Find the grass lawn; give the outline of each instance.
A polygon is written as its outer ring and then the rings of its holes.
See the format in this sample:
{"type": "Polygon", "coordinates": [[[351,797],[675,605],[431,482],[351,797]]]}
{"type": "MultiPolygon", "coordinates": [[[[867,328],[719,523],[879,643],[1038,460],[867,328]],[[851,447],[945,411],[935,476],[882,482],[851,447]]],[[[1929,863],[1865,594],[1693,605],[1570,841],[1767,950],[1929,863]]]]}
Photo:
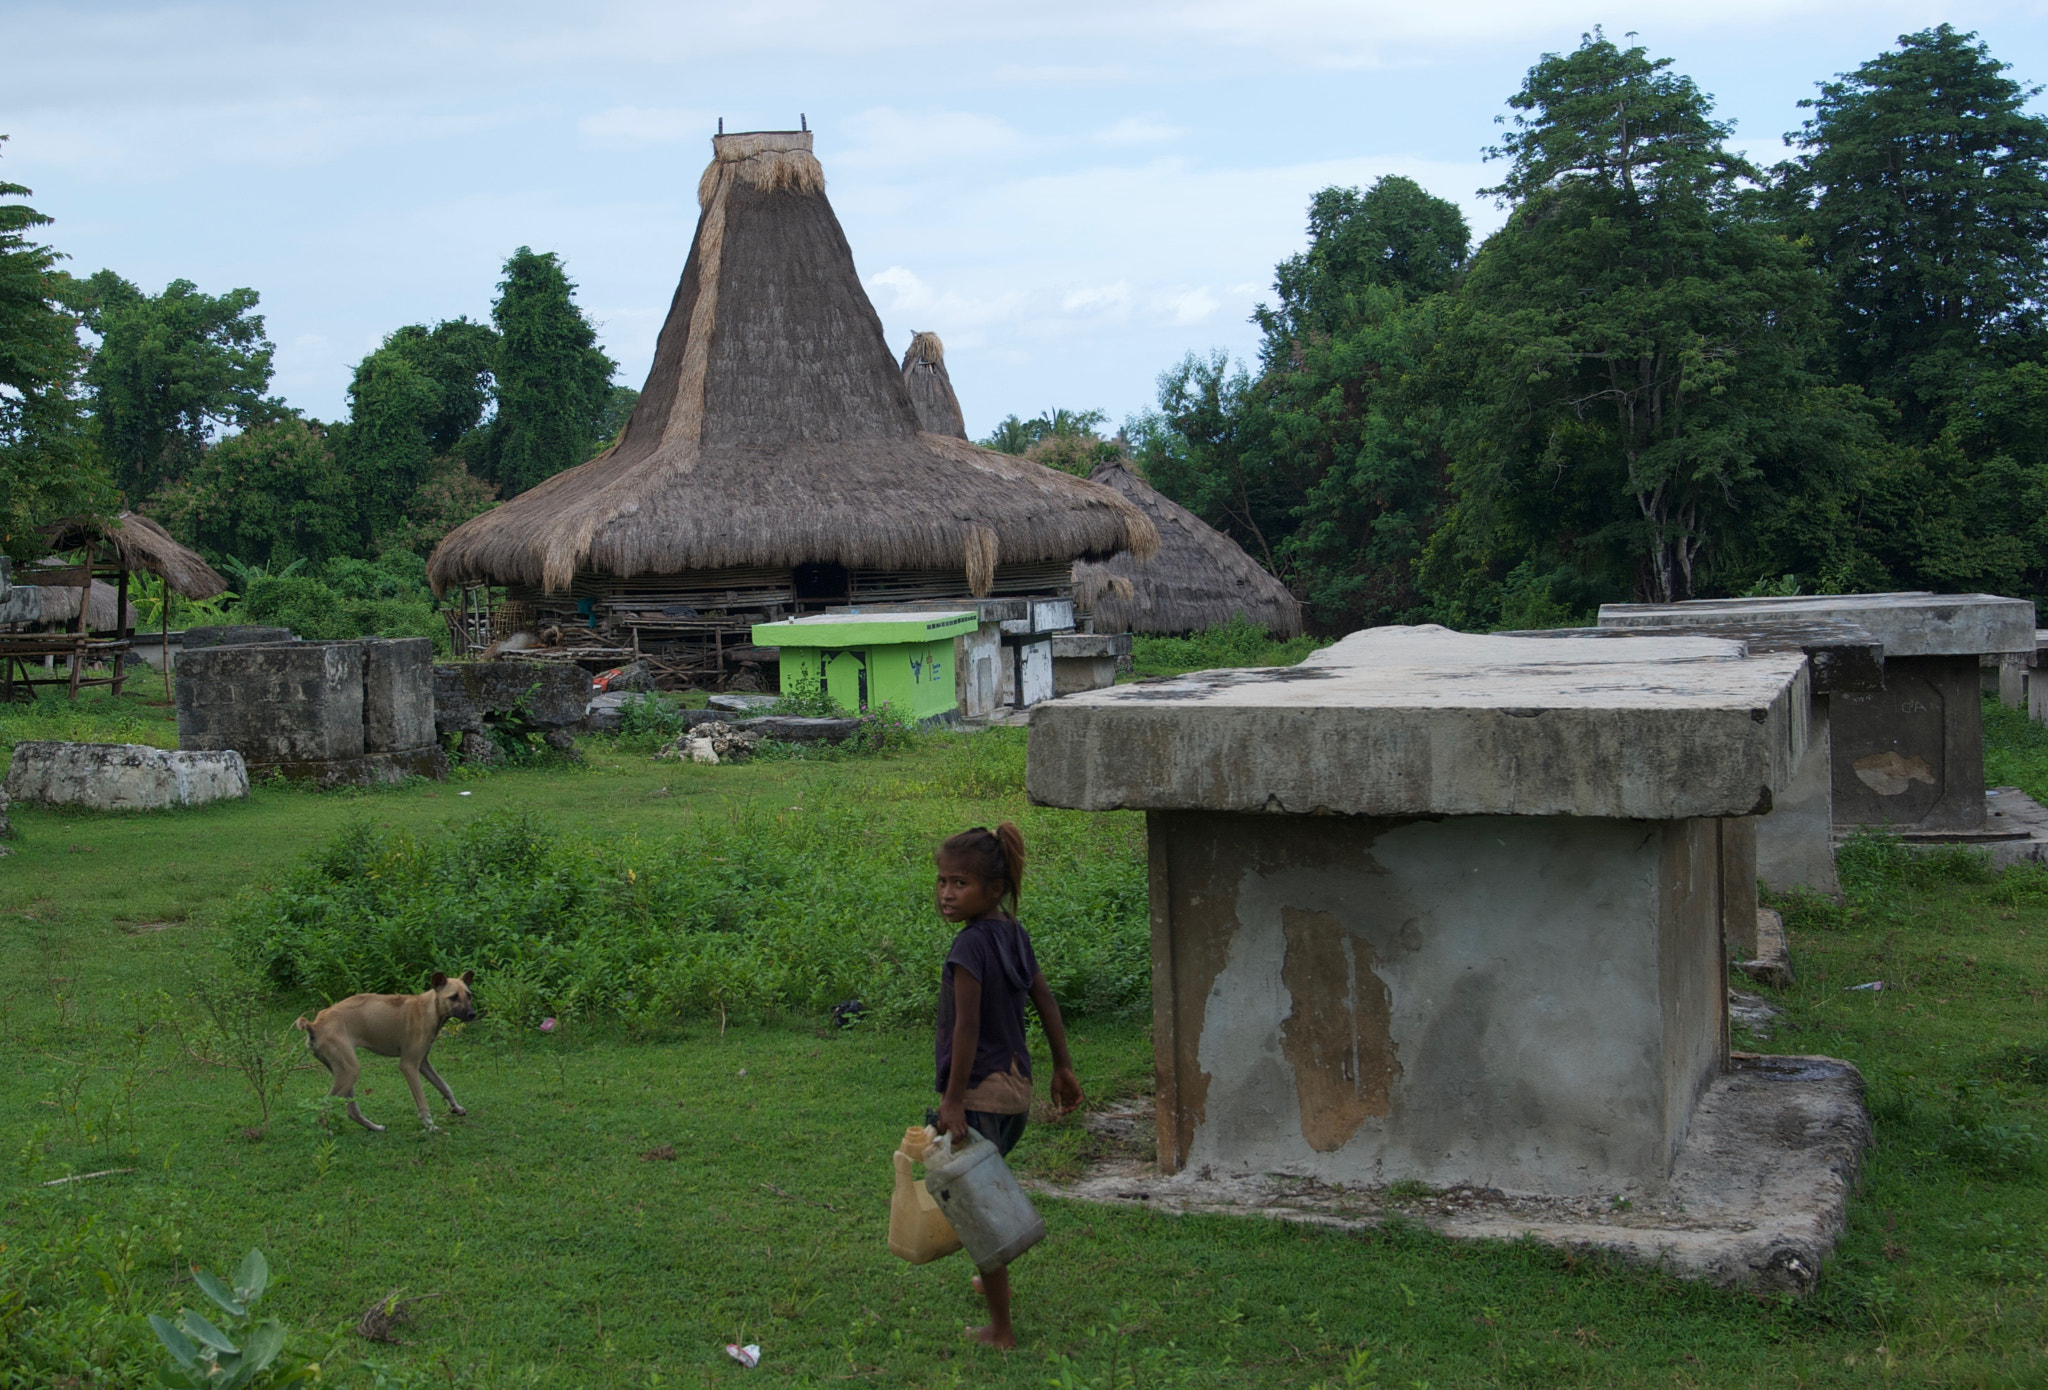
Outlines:
{"type": "MultiPolygon", "coordinates": [[[[909,1269],[885,1251],[890,1149],[929,1101],[930,1036],[921,1028],[830,1030],[822,1014],[647,1021],[581,1017],[550,1033],[492,1025],[490,979],[476,988],[486,1021],[442,1036],[435,1061],[470,1114],[421,1134],[394,1063],[366,1058],[362,1105],[389,1133],[322,1124],[326,1075],[300,1054],[266,1126],[240,1072],[207,1060],[191,983],[225,955],[229,912],[355,818],[429,838],[491,811],[530,809],[566,833],[652,845],[697,817],[828,804],[854,808],[878,825],[969,825],[1016,817],[1036,839],[1129,836],[1133,820],[1030,809],[1015,778],[964,778],[960,735],[864,760],[685,766],[593,738],[583,761],[345,796],[260,787],[246,803],[123,818],[16,808],[20,836],[0,870],[0,1386],[139,1383],[134,1353],[156,1362],[140,1315],[199,1303],[187,1261],[222,1272],[259,1244],[275,1272],[265,1308],[319,1348],[392,1292],[424,1297],[395,1347],[345,1335],[323,1378],[353,1385],[705,1385],[731,1376],[789,1385],[1292,1386],[2042,1384],[2048,1195],[2042,1184],[2048,1072],[2048,874],[1983,877],[1968,860],[1905,861],[1880,842],[1847,854],[1848,903],[1788,903],[1799,984],[1774,996],[1786,1017],[1762,1050],[1832,1053],[1864,1068],[1878,1135],[1845,1242],[1809,1301],[1761,1300],[1530,1245],[1446,1242],[1402,1226],[1360,1237],[1275,1223],[1041,1202],[1052,1237],[1016,1266],[1020,1351],[971,1350],[958,1331],[978,1310],[962,1260],[909,1269]],[[68,1382],[3,1363],[31,1337],[112,1369],[68,1382]],[[746,1373],[722,1352],[727,1341],[760,1343],[762,1367],[746,1373]],[[136,1171],[46,1187],[50,1180],[117,1167],[136,1171]]],[[[0,739],[95,736],[174,743],[160,692],[145,688],[116,702],[95,691],[76,709],[0,710],[0,739]]],[[[1082,1078],[1094,1101],[1143,1091],[1151,1074],[1146,1018],[1085,1013],[1072,1021],[1082,1078]]],[[[2048,735],[1994,707],[1987,712],[1994,776],[2048,797],[2048,735]]],[[[1015,1156],[1021,1169],[1056,1176],[1086,1159],[1086,1134],[1074,1123],[1035,1125],[1015,1156]]],[[[285,997],[262,1006],[266,1040],[320,1000],[285,997]]]]}

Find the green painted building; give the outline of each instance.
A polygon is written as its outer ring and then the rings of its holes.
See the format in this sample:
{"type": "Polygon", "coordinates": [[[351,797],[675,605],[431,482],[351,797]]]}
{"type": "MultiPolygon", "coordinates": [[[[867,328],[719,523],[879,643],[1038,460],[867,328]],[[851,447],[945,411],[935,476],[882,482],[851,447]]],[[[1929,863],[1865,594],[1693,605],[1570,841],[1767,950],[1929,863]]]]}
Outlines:
{"type": "Polygon", "coordinates": [[[755,625],[751,631],[755,645],[780,648],[780,689],[785,694],[817,685],[844,709],[862,712],[886,703],[898,713],[920,721],[947,717],[957,710],[955,638],[975,632],[978,620],[974,611],[883,614],[833,614],[755,625]]]}

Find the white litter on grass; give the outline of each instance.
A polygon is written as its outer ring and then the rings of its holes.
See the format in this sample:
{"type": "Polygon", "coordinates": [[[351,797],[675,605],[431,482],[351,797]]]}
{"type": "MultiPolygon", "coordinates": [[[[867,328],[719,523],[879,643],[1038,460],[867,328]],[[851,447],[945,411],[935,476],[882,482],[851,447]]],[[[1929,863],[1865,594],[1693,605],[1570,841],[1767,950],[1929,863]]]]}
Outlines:
{"type": "Polygon", "coordinates": [[[743,1346],[736,1344],[727,1344],[726,1349],[728,1355],[745,1367],[752,1368],[758,1366],[760,1358],[760,1347],[754,1343],[743,1346]]]}
{"type": "Polygon", "coordinates": [[[472,795],[472,791],[464,790],[457,793],[460,796],[468,796],[472,795]]]}
{"type": "Polygon", "coordinates": [[[1865,991],[1883,991],[1886,987],[1885,982],[1879,980],[1845,988],[1844,992],[1865,991]]]}

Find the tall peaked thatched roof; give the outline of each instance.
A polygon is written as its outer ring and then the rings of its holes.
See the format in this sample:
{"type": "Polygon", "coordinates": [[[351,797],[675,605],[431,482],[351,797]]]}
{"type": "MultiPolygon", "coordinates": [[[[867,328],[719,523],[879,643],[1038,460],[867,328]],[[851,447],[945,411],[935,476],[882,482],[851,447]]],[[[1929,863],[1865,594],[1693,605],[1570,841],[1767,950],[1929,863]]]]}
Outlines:
{"type": "Polygon", "coordinates": [[[884,569],[964,569],[975,593],[985,592],[996,565],[1150,550],[1157,539],[1149,520],[1114,491],[950,437],[920,431],[918,418],[829,202],[809,131],[719,135],[699,187],[700,221],[640,399],[617,445],[590,462],[556,476],[451,531],[429,562],[435,589],[485,580],[563,590],[579,570],[631,576],[730,566],[823,562],[884,569]]]}
{"type": "Polygon", "coordinates": [[[1127,497],[1153,520],[1160,535],[1159,552],[1143,565],[1123,555],[1099,562],[1080,561],[1074,567],[1075,595],[1081,609],[1094,613],[1097,630],[1179,634],[1225,624],[1237,613],[1282,639],[1302,632],[1300,605],[1284,585],[1231,539],[1146,484],[1119,459],[1098,461],[1090,476],[1127,497]]]}
{"type": "Polygon", "coordinates": [[[99,558],[106,559],[108,546],[128,570],[159,574],[175,594],[195,600],[210,598],[226,591],[229,582],[152,520],[131,510],[123,510],[113,522],[81,517],[58,522],[45,532],[51,549],[65,552],[90,543],[99,558]]]}
{"type": "Polygon", "coordinates": [[[968,439],[962,410],[945,366],[943,344],[934,332],[917,332],[902,358],[903,379],[923,431],[968,439]]]}

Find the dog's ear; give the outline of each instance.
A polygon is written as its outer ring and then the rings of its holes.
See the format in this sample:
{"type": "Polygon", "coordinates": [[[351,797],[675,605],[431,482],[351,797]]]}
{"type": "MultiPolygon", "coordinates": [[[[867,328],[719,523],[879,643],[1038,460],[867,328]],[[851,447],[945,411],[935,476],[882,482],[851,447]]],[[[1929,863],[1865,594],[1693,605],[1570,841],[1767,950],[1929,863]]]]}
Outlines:
{"type": "Polygon", "coordinates": [[[473,983],[474,974],[473,970],[464,972],[460,978],[465,985],[469,985],[473,983]]]}
{"type": "Polygon", "coordinates": [[[435,971],[431,977],[431,988],[438,989],[446,985],[448,977],[443,972],[435,971]]]}

